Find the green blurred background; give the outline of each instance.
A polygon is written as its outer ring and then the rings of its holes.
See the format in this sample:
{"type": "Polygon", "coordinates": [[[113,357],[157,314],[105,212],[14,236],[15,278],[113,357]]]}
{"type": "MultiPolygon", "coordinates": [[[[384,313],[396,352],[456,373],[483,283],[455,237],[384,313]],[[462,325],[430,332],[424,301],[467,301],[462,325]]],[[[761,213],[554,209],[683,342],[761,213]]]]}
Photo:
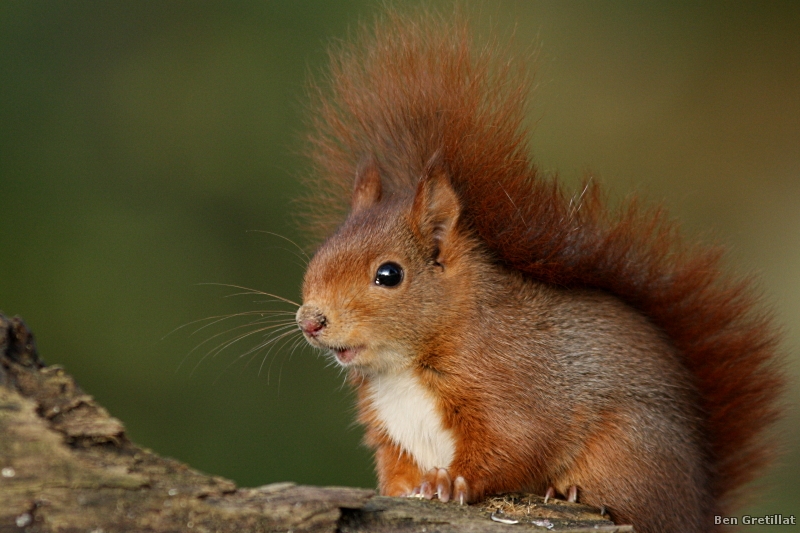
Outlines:
{"type": "MultiPolygon", "coordinates": [[[[0,310],[21,315],[36,334],[45,361],[64,365],[80,384],[126,424],[133,441],[249,487],[281,480],[318,484],[374,486],[370,455],[359,443],[361,430],[352,424],[352,399],[339,372],[306,348],[245,355],[255,339],[200,360],[223,336],[190,350],[223,329],[174,329],[199,318],[278,306],[202,283],[231,283],[298,299],[302,265],[289,242],[255,230],[274,232],[307,245],[291,219],[306,163],[301,157],[305,81],[324,66],[326,45],[378,10],[380,5],[365,1],[118,2],[0,2],[0,310]]],[[[666,204],[691,235],[704,234],[731,247],[731,262],[740,271],[756,273],[786,332],[784,345],[795,384],[800,370],[800,15],[797,2],[748,3],[536,2],[469,3],[477,27],[503,36],[515,31],[520,50],[538,45],[537,82],[530,118],[534,153],[541,166],[574,183],[591,168],[618,198],[632,191],[666,204]]],[[[769,479],[768,496],[755,511],[787,514],[800,512],[799,388],[793,384],[787,399],[791,413],[781,428],[787,452],[769,479]]]]}

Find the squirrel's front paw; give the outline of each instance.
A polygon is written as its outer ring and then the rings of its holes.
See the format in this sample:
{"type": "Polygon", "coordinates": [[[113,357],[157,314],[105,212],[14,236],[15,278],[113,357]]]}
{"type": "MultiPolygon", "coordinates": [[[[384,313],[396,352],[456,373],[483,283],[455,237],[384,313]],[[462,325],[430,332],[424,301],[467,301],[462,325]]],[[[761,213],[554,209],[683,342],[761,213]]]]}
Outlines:
{"type": "Polygon", "coordinates": [[[462,505],[469,501],[469,491],[467,482],[463,477],[458,476],[453,480],[447,470],[442,468],[433,468],[423,475],[421,484],[412,491],[412,495],[418,495],[427,499],[432,499],[435,495],[441,502],[446,502],[452,499],[458,502],[462,505]]]}

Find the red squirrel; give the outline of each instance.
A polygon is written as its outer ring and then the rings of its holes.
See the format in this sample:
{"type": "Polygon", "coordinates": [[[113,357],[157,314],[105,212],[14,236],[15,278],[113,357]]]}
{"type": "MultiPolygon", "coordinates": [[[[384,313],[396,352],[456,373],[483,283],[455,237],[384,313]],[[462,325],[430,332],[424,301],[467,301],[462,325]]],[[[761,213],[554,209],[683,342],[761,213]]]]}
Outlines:
{"type": "Polygon", "coordinates": [[[560,495],[608,510],[614,522],[632,524],[639,533],[715,531],[714,515],[729,511],[737,491],[763,469],[771,449],[764,430],[776,419],[782,378],[777,365],[777,335],[750,282],[723,274],[720,250],[685,242],[661,210],[641,207],[633,199],[615,210],[607,206],[594,180],[571,196],[554,178],[542,176],[530,159],[523,123],[530,78],[523,64],[498,45],[475,47],[462,17],[390,12],[353,42],[333,50],[328,80],[315,90],[309,152],[316,176],[309,181],[314,220],[321,232],[330,234],[307,265],[297,323],[310,344],[333,354],[358,392],[358,416],[375,456],[380,493],[392,496],[420,496],[467,503],[510,490],[560,495]]]}

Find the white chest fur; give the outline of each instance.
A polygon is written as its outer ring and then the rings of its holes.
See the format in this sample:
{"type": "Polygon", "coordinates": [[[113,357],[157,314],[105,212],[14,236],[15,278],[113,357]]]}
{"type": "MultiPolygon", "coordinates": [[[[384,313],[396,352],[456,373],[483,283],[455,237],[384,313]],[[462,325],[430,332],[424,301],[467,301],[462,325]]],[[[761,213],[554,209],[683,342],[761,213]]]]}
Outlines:
{"type": "Polygon", "coordinates": [[[435,467],[449,468],[455,453],[455,440],[451,431],[444,427],[440,413],[430,392],[424,388],[411,371],[403,371],[398,373],[379,377],[373,380],[370,385],[370,394],[373,406],[384,429],[396,444],[406,452],[412,455],[423,472],[435,467]]]}

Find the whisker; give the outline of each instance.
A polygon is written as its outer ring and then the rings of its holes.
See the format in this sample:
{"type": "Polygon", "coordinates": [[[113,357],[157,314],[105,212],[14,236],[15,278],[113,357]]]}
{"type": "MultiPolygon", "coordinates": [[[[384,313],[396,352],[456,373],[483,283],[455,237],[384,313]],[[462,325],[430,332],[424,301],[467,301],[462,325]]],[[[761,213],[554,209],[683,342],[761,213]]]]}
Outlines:
{"type": "Polygon", "coordinates": [[[229,346],[247,336],[254,334],[263,332],[269,329],[275,328],[274,331],[267,332],[267,335],[274,335],[280,333],[277,337],[273,337],[269,340],[261,344],[259,344],[247,351],[239,355],[236,359],[240,359],[251,353],[272,342],[273,340],[281,338],[289,330],[294,328],[296,324],[285,324],[283,325],[276,325],[265,328],[261,328],[247,334],[240,335],[239,338],[234,339],[215,353],[214,357],[229,346]]]}
{"type": "MultiPolygon", "coordinates": [[[[304,338],[301,333],[301,336],[296,339],[293,345],[292,345],[288,360],[292,360],[291,359],[295,351],[299,348],[304,345],[309,346],[307,343],[303,343],[304,339],[304,338]]],[[[301,353],[302,351],[303,347],[302,349],[301,347],[301,353]]]]}
{"type": "MultiPolygon", "coordinates": [[[[286,330],[290,328],[280,328],[269,333],[270,337],[266,340],[258,344],[249,350],[236,357],[240,359],[255,352],[256,354],[260,350],[289,334],[294,333],[294,331],[286,330]],[[277,336],[272,336],[277,334],[277,336]]],[[[254,354],[246,363],[245,368],[252,361],[255,356],[254,354]]]]}
{"type": "Polygon", "coordinates": [[[224,331],[216,334],[201,342],[191,350],[187,355],[191,355],[195,351],[205,344],[220,336],[225,335],[233,331],[254,325],[265,324],[273,324],[269,326],[256,331],[263,331],[285,325],[297,325],[294,321],[277,322],[272,320],[262,322],[262,321],[255,320],[246,324],[235,326],[224,331]]]}
{"type": "MultiPolygon", "coordinates": [[[[279,368],[278,385],[278,394],[280,394],[280,390],[282,375],[283,363],[282,363],[279,368]]],[[[286,340],[283,343],[278,349],[278,353],[279,352],[285,347],[288,342],[292,340],[292,336],[288,336],[286,340]]],[[[275,358],[273,356],[273,362],[275,358]]],[[[263,362],[262,360],[262,364],[263,366],[263,362]]]]}
{"type": "Polygon", "coordinates": [[[298,303],[283,297],[270,293],[253,289],[246,287],[233,284],[218,283],[209,282],[201,283],[197,285],[206,285],[219,286],[240,289],[248,292],[240,294],[254,294],[268,296],[274,298],[278,300],[295,306],[296,307],[301,307],[298,303]]]}
{"type": "MultiPolygon", "coordinates": [[[[233,314],[231,315],[218,315],[199,319],[188,322],[175,328],[162,337],[160,340],[164,341],[163,340],[170,335],[184,328],[203,321],[217,319],[223,317],[231,317],[239,314],[233,314]]],[[[256,313],[261,311],[253,311],[256,313]]]]}
{"type": "Polygon", "coordinates": [[[193,369],[192,374],[196,369],[207,357],[215,358],[220,353],[232,345],[241,340],[252,335],[275,328],[279,328],[276,331],[294,326],[293,322],[292,324],[279,324],[257,329],[237,336],[229,341],[225,342],[210,350],[200,359],[193,369]]]}
{"type": "Polygon", "coordinates": [[[305,258],[304,264],[307,266],[310,258],[303,248],[301,247],[295,242],[287,237],[273,232],[261,230],[250,230],[248,231],[269,234],[285,240],[295,246],[305,258]]]}
{"type": "MultiPolygon", "coordinates": [[[[287,315],[296,316],[296,312],[292,311],[278,310],[272,310],[274,311],[270,311],[274,314],[283,314],[287,315]]],[[[275,301],[273,300],[253,300],[252,304],[253,303],[260,304],[267,303],[271,303],[275,301]]]]}
{"type": "MultiPolygon", "coordinates": [[[[291,335],[295,333],[295,331],[287,331],[269,341],[272,345],[266,353],[265,353],[258,371],[258,375],[260,376],[263,369],[264,364],[272,350],[275,348],[277,342],[281,339],[291,335]]],[[[271,372],[271,368],[274,361],[274,357],[269,364],[268,371],[267,379],[268,383],[270,378],[271,372]]],[[[296,332],[299,333],[299,331],[296,332]]]]}
{"type": "MultiPolygon", "coordinates": [[[[258,319],[243,325],[236,326],[216,334],[199,343],[184,356],[175,371],[179,371],[190,355],[207,343],[220,336],[224,335],[241,328],[250,326],[258,323],[258,319]]],[[[206,356],[204,356],[195,366],[192,371],[193,372],[206,356]]],[[[193,335],[202,329],[200,328],[189,336],[193,335]]],[[[217,318],[216,316],[211,318],[217,318]]]]}
{"type": "Polygon", "coordinates": [[[288,259],[294,265],[302,271],[306,270],[308,265],[305,259],[292,250],[286,248],[281,246],[266,246],[265,249],[268,250],[279,250],[283,251],[293,255],[294,257],[288,259]]]}
{"type": "MultiPolygon", "coordinates": [[[[252,295],[255,293],[251,292],[241,292],[237,293],[234,293],[223,296],[223,298],[232,298],[238,296],[245,296],[252,295]]],[[[259,302],[266,303],[277,303],[281,301],[277,300],[273,299],[274,300],[263,300],[259,302]]]]}
{"type": "MultiPolygon", "coordinates": [[[[257,350],[251,350],[247,353],[255,352],[248,360],[245,367],[249,365],[256,357],[259,351],[271,345],[264,354],[262,358],[262,362],[259,368],[257,375],[261,375],[264,364],[267,358],[269,358],[270,354],[275,347],[277,342],[281,339],[288,336],[291,337],[292,334],[300,332],[298,331],[284,331],[278,335],[267,340],[256,346],[257,350]]],[[[269,384],[271,373],[271,367],[274,361],[273,357],[268,368],[267,381],[269,384]]],[[[242,354],[241,358],[247,354],[242,354]]]]}
{"type": "MultiPolygon", "coordinates": [[[[272,350],[278,344],[274,344],[264,355],[261,359],[261,363],[258,367],[258,375],[260,376],[269,355],[272,350]]],[[[267,383],[269,383],[272,375],[272,366],[275,362],[274,356],[270,361],[267,370],[267,383]]],[[[286,346],[286,342],[292,340],[291,331],[290,334],[286,335],[287,339],[279,349],[278,347],[278,352],[280,352],[282,347],[286,346]]],[[[278,394],[280,394],[280,390],[281,382],[280,373],[278,373],[278,394]]],[[[283,365],[281,365],[281,370],[283,370],[283,365]]],[[[294,342],[298,342],[296,338],[294,342]]],[[[302,333],[301,336],[302,339],[302,333]]]]}
{"type": "MultiPolygon", "coordinates": [[[[249,311],[247,312],[235,313],[227,315],[222,315],[215,317],[210,317],[207,319],[217,319],[197,329],[189,335],[192,336],[204,329],[211,326],[229,319],[243,316],[254,315],[270,315],[272,319],[277,315],[281,315],[285,314],[294,316],[294,313],[289,312],[267,311],[249,311]]],[[[251,321],[249,324],[255,323],[257,321],[251,321]]]]}
{"type": "MultiPolygon", "coordinates": [[[[255,325],[260,325],[263,323],[256,321],[250,323],[234,327],[214,335],[194,347],[184,358],[184,360],[195,351],[205,344],[220,336],[225,335],[233,331],[255,325]]],[[[256,330],[252,332],[246,333],[236,338],[232,339],[232,343],[233,343],[252,334],[291,325],[294,324],[282,323],[277,323],[256,330]]],[[[198,361],[198,365],[211,353],[215,351],[218,348],[222,348],[218,351],[223,351],[226,347],[224,342],[214,348],[213,348],[198,361]]],[[[214,356],[220,352],[215,352],[214,356]]]]}
{"type": "MultiPolygon", "coordinates": [[[[215,379],[214,383],[216,383],[224,373],[228,371],[235,363],[247,355],[252,353],[253,354],[244,366],[243,371],[257,355],[260,350],[264,349],[267,345],[291,332],[284,332],[278,336],[265,342],[260,343],[237,357],[228,364],[220,375],[215,379]]],[[[272,335],[280,330],[275,330],[269,334],[272,335]]]]}

